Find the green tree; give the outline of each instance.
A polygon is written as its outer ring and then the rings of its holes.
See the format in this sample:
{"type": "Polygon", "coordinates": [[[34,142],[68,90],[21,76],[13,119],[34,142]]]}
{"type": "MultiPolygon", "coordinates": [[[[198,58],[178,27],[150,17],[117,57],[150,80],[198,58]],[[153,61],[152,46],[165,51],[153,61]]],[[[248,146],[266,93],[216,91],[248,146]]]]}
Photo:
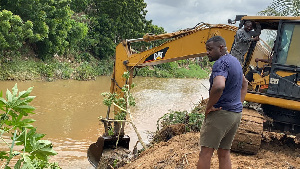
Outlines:
{"type": "Polygon", "coordinates": [[[12,11],[2,10],[4,11],[0,11],[0,55],[6,56],[6,55],[12,51],[16,51],[20,49],[25,41],[32,38],[33,36],[33,25],[31,21],[28,21],[24,23],[20,16],[16,15],[13,15],[12,11]]]}
{"type": "Polygon", "coordinates": [[[91,8],[94,10],[91,10],[91,15],[97,17],[102,17],[104,13],[105,14],[110,18],[115,28],[115,42],[119,42],[124,39],[136,37],[142,33],[143,33],[144,24],[146,12],[145,10],[146,6],[146,3],[142,0],[119,0],[117,1],[113,0],[109,0],[103,1],[93,0],[91,3],[91,8]]]}
{"type": "Polygon", "coordinates": [[[264,10],[259,12],[260,15],[275,16],[300,16],[300,1],[298,0],[273,0],[273,2],[264,10]]]}
{"type": "Polygon", "coordinates": [[[77,13],[81,13],[86,11],[89,5],[91,0],[72,0],[70,4],[70,8],[75,12],[77,13]]]}
{"type": "Polygon", "coordinates": [[[108,58],[114,54],[115,50],[116,44],[114,41],[114,33],[115,28],[112,21],[107,14],[103,14],[96,17],[91,17],[90,22],[89,41],[91,45],[90,52],[96,57],[101,59],[108,58]]]}
{"type": "Polygon", "coordinates": [[[139,38],[150,31],[153,33],[160,33],[164,32],[163,28],[152,25],[152,21],[147,21],[145,18],[147,12],[145,9],[147,4],[142,0],[120,0],[116,1],[112,0],[101,1],[95,0],[91,0],[87,10],[86,9],[87,13],[91,19],[90,29],[89,33],[92,45],[92,50],[95,55],[100,58],[105,58],[113,55],[116,45],[125,39],[139,38]]]}
{"type": "MultiPolygon", "coordinates": [[[[56,54],[60,55],[67,54],[71,52],[76,52],[70,54],[80,55],[83,53],[89,53],[100,59],[104,59],[109,58],[114,55],[116,45],[125,39],[140,38],[147,32],[157,34],[164,32],[163,28],[152,24],[152,21],[147,21],[145,18],[147,12],[145,9],[147,4],[142,0],[107,0],[103,1],[95,0],[24,0],[12,1],[4,0],[0,2],[0,9],[6,9],[19,16],[25,21],[31,21],[33,26],[32,29],[32,37],[25,42],[43,59],[51,58],[56,54]]],[[[157,42],[141,43],[140,46],[150,46],[157,42]]]]}
{"type": "MultiPolygon", "coordinates": [[[[273,1],[265,10],[258,12],[259,15],[274,16],[300,16],[300,1],[298,0],[273,0],[273,1]]],[[[275,31],[268,30],[267,33],[269,36],[267,40],[267,43],[271,46],[273,46],[277,35],[277,32],[275,31]]]]}
{"type": "Polygon", "coordinates": [[[77,25],[77,22],[71,19],[73,12],[70,8],[70,4],[71,0],[20,0],[16,1],[0,1],[0,5],[2,9],[6,9],[11,11],[15,14],[19,15],[23,20],[28,20],[33,22],[33,33],[34,38],[30,41],[33,49],[38,53],[40,57],[44,59],[50,57],[51,57],[55,54],[64,54],[68,51],[67,49],[74,46],[70,46],[70,42],[68,38],[69,35],[72,36],[72,42],[77,42],[81,39],[74,41],[74,28],[81,31],[75,31],[78,35],[77,34],[77,38],[81,38],[85,36],[85,25],[77,25]]]}
{"type": "Polygon", "coordinates": [[[69,45],[69,46],[71,49],[78,50],[82,49],[80,45],[82,40],[88,35],[88,28],[86,24],[84,23],[78,22],[72,19],[71,22],[71,28],[68,34],[67,41],[68,39],[69,45]]]}

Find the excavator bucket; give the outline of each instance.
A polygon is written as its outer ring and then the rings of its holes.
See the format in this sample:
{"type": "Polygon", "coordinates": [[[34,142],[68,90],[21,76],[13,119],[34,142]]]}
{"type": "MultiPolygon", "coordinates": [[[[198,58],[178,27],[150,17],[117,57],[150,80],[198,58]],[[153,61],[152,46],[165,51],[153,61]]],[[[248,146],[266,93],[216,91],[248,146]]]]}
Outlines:
{"type": "Polygon", "coordinates": [[[130,138],[128,135],[124,135],[124,136],[117,138],[119,137],[106,136],[102,136],[98,138],[97,142],[90,145],[88,150],[87,152],[87,156],[90,163],[93,167],[97,168],[100,160],[102,156],[103,150],[108,149],[114,149],[118,147],[122,147],[128,149],[129,149],[129,146],[130,138]],[[115,144],[119,143],[118,144],[118,145],[115,144]]]}
{"type": "Polygon", "coordinates": [[[94,143],[90,145],[88,150],[87,152],[87,156],[88,160],[93,167],[96,168],[97,168],[99,162],[102,155],[103,149],[103,147],[98,146],[97,143],[94,143]]]}
{"type": "MultiPolygon", "coordinates": [[[[108,126],[109,126],[108,122],[104,121],[103,120],[105,128],[106,131],[104,135],[99,137],[97,140],[97,142],[90,145],[88,149],[87,154],[88,160],[93,167],[97,168],[102,156],[103,150],[108,149],[115,149],[118,147],[122,147],[128,149],[129,149],[129,146],[130,138],[128,135],[124,135],[122,131],[122,133],[121,135],[113,136],[108,136],[108,126]]],[[[118,132],[119,130],[119,126],[116,122],[115,124],[115,128],[118,132]]],[[[122,130],[124,129],[122,126],[122,130]]]]}

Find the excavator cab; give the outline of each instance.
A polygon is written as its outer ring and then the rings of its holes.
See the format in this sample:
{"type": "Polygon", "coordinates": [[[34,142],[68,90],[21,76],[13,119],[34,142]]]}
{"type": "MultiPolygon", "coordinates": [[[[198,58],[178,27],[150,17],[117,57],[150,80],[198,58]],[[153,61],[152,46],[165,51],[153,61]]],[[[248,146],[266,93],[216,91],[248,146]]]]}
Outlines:
{"type": "MultiPolygon", "coordinates": [[[[271,70],[269,76],[269,83],[268,87],[266,91],[266,95],[274,97],[282,98],[287,100],[291,100],[300,101],[300,55],[299,51],[300,41],[300,21],[280,21],[279,24],[277,34],[273,59],[272,58],[271,70]]],[[[267,127],[274,130],[278,130],[282,132],[288,132],[296,134],[300,132],[300,117],[299,115],[300,111],[289,109],[285,109],[273,105],[263,104],[262,105],[265,115],[273,119],[273,124],[267,127]]]]}
{"type": "Polygon", "coordinates": [[[269,87],[266,94],[274,95],[290,99],[294,99],[299,100],[300,98],[300,54],[298,50],[300,45],[300,21],[282,21],[279,23],[279,27],[277,35],[277,39],[275,45],[275,49],[271,67],[269,87]]]}
{"type": "MultiPolygon", "coordinates": [[[[271,59],[272,61],[268,66],[264,67],[256,65],[255,72],[261,76],[250,77],[253,85],[254,83],[253,91],[259,92],[258,88],[263,85],[266,90],[263,91],[268,95],[275,97],[282,97],[286,99],[296,100],[300,100],[300,88],[299,86],[300,82],[299,80],[300,76],[299,72],[300,66],[300,57],[299,52],[297,49],[300,45],[300,24],[299,17],[275,17],[253,16],[242,16],[238,15],[235,21],[240,19],[241,23],[242,23],[248,20],[254,23],[257,22],[261,24],[262,30],[277,30],[277,35],[274,40],[275,40],[274,47],[264,56],[260,56],[263,54],[257,53],[258,46],[261,45],[260,43],[252,42],[247,53],[245,57],[245,61],[243,65],[243,69],[245,74],[249,72],[251,68],[254,69],[255,64],[254,59],[258,57],[271,59]],[[263,84],[261,78],[265,78],[263,84]]],[[[241,29],[242,24],[240,24],[241,29]]]]}
{"type": "MultiPolygon", "coordinates": [[[[279,17],[249,16],[245,16],[240,19],[243,20],[249,20],[253,22],[259,22],[263,30],[273,30],[277,31],[273,51],[269,51],[272,55],[272,61],[268,66],[268,72],[266,75],[259,72],[253,75],[252,87],[252,91],[248,91],[250,97],[252,93],[259,94],[261,95],[253,95],[250,100],[254,102],[261,102],[258,97],[264,95],[272,99],[274,99],[271,104],[261,104],[264,114],[273,119],[272,129],[284,132],[296,133],[300,133],[300,122],[299,111],[297,107],[293,108],[286,103],[286,105],[282,104],[282,100],[276,100],[275,98],[283,99],[287,102],[291,102],[291,105],[295,103],[299,106],[300,94],[300,55],[298,49],[300,45],[300,17],[279,17]]],[[[246,74],[253,63],[254,58],[260,57],[256,49],[259,44],[254,43],[250,45],[249,50],[245,57],[245,62],[243,66],[244,72],[246,74]]]]}
{"type": "MultiPolygon", "coordinates": [[[[272,61],[268,64],[259,67],[258,64],[254,67],[254,65],[250,66],[249,63],[245,62],[244,67],[244,72],[247,77],[247,73],[251,72],[247,79],[252,83],[252,90],[259,92],[263,92],[273,96],[294,99],[300,99],[299,84],[299,74],[300,58],[299,53],[296,46],[300,45],[299,35],[300,36],[300,21],[286,21],[282,20],[276,23],[274,22],[271,27],[263,22],[267,21],[260,21],[262,25],[264,25],[266,29],[274,29],[274,25],[276,25],[277,31],[277,36],[275,40],[274,46],[270,52],[268,59],[272,61]]],[[[253,52],[257,44],[251,44],[247,55],[245,59],[246,61],[253,60],[255,60],[251,58],[258,57],[253,52]]]]}

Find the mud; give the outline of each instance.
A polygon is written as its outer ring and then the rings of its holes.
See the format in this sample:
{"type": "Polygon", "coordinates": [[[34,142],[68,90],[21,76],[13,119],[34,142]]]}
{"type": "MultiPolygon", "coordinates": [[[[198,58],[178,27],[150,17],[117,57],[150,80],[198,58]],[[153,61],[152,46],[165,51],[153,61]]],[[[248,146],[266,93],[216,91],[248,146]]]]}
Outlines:
{"type": "MultiPolygon", "coordinates": [[[[163,129],[159,131],[157,136],[153,136],[160,142],[155,144],[150,148],[143,152],[133,161],[122,167],[122,169],[172,169],[187,169],[196,168],[198,157],[200,150],[199,142],[200,136],[199,132],[182,133],[183,129],[182,125],[165,126],[163,129]]],[[[245,154],[246,153],[231,152],[232,169],[243,169],[245,168],[250,169],[270,168],[283,169],[296,169],[300,168],[300,149],[299,136],[293,136],[275,132],[261,131],[260,134],[261,142],[257,153],[253,155],[245,154]]],[[[213,156],[211,163],[211,169],[219,168],[218,159],[216,153],[213,156]]],[[[255,116],[249,116],[250,121],[262,123],[261,116],[253,117],[255,116]]],[[[195,111],[203,112],[204,100],[203,104],[199,104],[195,111]]],[[[245,125],[248,130],[249,126],[245,125]]]]}
{"type": "MultiPolygon", "coordinates": [[[[187,169],[196,168],[196,164],[198,160],[198,155],[200,151],[199,143],[200,133],[188,133],[175,136],[166,142],[161,142],[155,145],[151,148],[145,151],[140,154],[138,159],[122,167],[122,169],[138,169],[145,168],[168,169],[187,169]]],[[[278,135],[274,133],[264,132],[263,136],[268,138],[268,143],[264,138],[259,150],[256,155],[249,155],[238,153],[232,152],[231,154],[232,168],[237,169],[241,169],[245,168],[250,169],[271,168],[282,169],[293,169],[300,168],[300,144],[291,143],[287,143],[291,140],[282,138],[278,140],[277,138],[272,136],[278,135]]],[[[218,161],[216,153],[213,156],[212,161],[211,168],[218,168],[218,161]]]]}

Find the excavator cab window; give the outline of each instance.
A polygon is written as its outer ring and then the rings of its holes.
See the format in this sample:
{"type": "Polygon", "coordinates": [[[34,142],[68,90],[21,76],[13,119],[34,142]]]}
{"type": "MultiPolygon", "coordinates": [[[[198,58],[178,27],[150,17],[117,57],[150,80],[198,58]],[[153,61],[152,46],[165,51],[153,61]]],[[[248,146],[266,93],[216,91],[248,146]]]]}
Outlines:
{"type": "Polygon", "coordinates": [[[300,42],[300,24],[292,23],[284,23],[282,24],[281,35],[282,35],[279,39],[278,50],[278,54],[276,59],[275,62],[276,63],[283,65],[291,65],[300,66],[299,46],[300,42]]]}
{"type": "Polygon", "coordinates": [[[299,52],[300,36],[300,21],[280,21],[279,25],[279,29],[277,35],[273,60],[271,67],[268,90],[267,89],[267,94],[273,95],[273,96],[291,99],[300,99],[300,88],[299,84],[300,70],[300,56],[299,52]]]}

